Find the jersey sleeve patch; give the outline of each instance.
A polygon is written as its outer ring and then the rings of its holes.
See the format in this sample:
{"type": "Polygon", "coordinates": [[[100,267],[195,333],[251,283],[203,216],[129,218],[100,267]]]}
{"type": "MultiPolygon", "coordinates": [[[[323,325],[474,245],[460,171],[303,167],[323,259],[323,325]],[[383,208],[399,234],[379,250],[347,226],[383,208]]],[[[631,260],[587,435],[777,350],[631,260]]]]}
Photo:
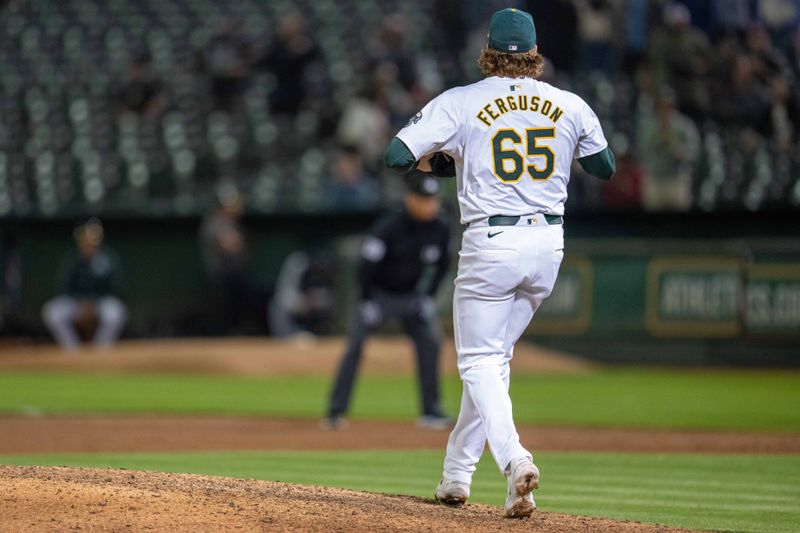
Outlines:
{"type": "Polygon", "coordinates": [[[458,151],[458,138],[461,125],[460,118],[460,108],[453,98],[452,90],[441,94],[432,100],[418,113],[407,124],[396,136],[405,143],[417,160],[431,152],[442,151],[454,154],[458,151]],[[419,123],[421,127],[413,127],[419,123]]]}
{"type": "Polygon", "coordinates": [[[410,118],[406,125],[406,127],[416,124],[422,119],[423,115],[422,111],[419,111],[417,114],[410,118]]]}

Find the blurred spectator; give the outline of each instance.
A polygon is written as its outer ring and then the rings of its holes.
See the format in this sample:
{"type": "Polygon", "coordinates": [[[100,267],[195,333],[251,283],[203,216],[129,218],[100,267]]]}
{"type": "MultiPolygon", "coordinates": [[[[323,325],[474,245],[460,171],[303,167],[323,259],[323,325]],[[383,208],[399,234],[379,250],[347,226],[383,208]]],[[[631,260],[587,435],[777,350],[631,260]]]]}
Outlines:
{"type": "Polygon", "coordinates": [[[356,146],[366,161],[370,163],[380,162],[382,151],[392,131],[383,95],[372,85],[359,96],[350,100],[345,107],[336,132],[337,139],[341,144],[356,146]]]}
{"type": "Polygon", "coordinates": [[[304,20],[299,12],[289,12],[279,19],[276,37],[266,52],[262,60],[263,67],[274,75],[276,84],[270,96],[271,111],[275,114],[284,114],[293,117],[297,114],[308,93],[305,83],[306,71],[319,58],[319,50],[313,38],[304,24],[304,20]]]}
{"type": "Polygon", "coordinates": [[[329,332],[335,310],[334,305],[334,270],[333,263],[321,253],[311,255],[301,250],[288,255],[281,268],[276,284],[274,297],[270,306],[270,329],[273,336],[283,337],[301,334],[321,335],[329,332]]]}
{"type": "Polygon", "coordinates": [[[375,206],[379,200],[379,190],[375,177],[366,172],[362,158],[357,148],[350,146],[344,146],[338,150],[334,156],[331,167],[333,173],[325,189],[324,195],[326,204],[330,207],[357,209],[369,208],[375,206]]]}
{"type": "Polygon", "coordinates": [[[638,159],[643,162],[646,172],[643,190],[643,206],[648,211],[674,210],[683,211],[688,210],[692,204],[693,165],[700,153],[700,139],[698,131],[691,119],[677,110],[671,93],[665,91],[657,97],[652,114],[649,110],[644,110],[639,129],[638,159]]]}
{"type": "Polygon", "coordinates": [[[712,58],[708,80],[709,97],[711,104],[709,117],[719,121],[731,122],[733,118],[732,98],[730,88],[733,77],[734,64],[740,53],[739,41],[733,33],[722,37],[717,43],[712,58]]]}
{"type": "Polygon", "coordinates": [[[376,65],[371,78],[377,100],[384,108],[384,112],[388,115],[391,127],[394,130],[405,125],[409,117],[418,111],[426,102],[420,102],[418,98],[429,96],[421,85],[415,85],[411,91],[407,91],[399,79],[399,71],[396,65],[388,61],[385,61],[376,65]]]}
{"type": "Polygon", "coordinates": [[[794,32],[800,19],[800,3],[796,0],[759,0],[758,5],[758,13],[760,20],[762,20],[777,46],[780,48],[788,48],[791,44],[794,32]]]}
{"type": "Polygon", "coordinates": [[[773,45],[769,34],[764,27],[758,24],[752,24],[748,29],[745,42],[746,50],[755,63],[754,67],[757,76],[763,80],[769,77],[776,76],[786,76],[790,75],[790,68],[787,60],[773,45]]]}
{"type": "Polygon", "coordinates": [[[408,39],[411,29],[406,17],[400,13],[393,13],[383,18],[383,23],[377,34],[372,40],[367,50],[372,64],[377,65],[386,62],[394,64],[397,69],[397,78],[402,86],[409,91],[418,83],[418,75],[416,61],[418,54],[410,45],[408,39]]]}
{"type": "Polygon", "coordinates": [[[748,55],[740,55],[735,58],[732,68],[730,83],[724,96],[718,101],[718,105],[723,106],[720,115],[738,126],[749,126],[754,127],[763,134],[768,134],[769,128],[769,94],[767,88],[756,75],[756,65],[752,57],[748,55]]]}
{"type": "Polygon", "coordinates": [[[710,69],[711,46],[707,36],[701,31],[691,26],[690,12],[683,4],[671,3],[666,5],[663,12],[664,27],[657,29],[651,37],[649,49],[650,62],[654,72],[657,87],[669,86],[676,91],[678,109],[691,117],[700,120],[706,116],[709,106],[708,89],[706,77],[710,69]]]}
{"type": "Polygon", "coordinates": [[[120,107],[124,110],[151,117],[160,115],[167,105],[167,99],[162,82],[153,71],[149,55],[141,54],[131,64],[117,96],[120,107]]]}
{"type": "Polygon", "coordinates": [[[624,23],[626,28],[624,43],[625,55],[623,65],[626,70],[633,72],[639,65],[646,54],[647,44],[649,12],[648,8],[650,3],[648,0],[626,0],[625,5],[624,23]]]}
{"type": "Polygon", "coordinates": [[[800,128],[800,87],[791,84],[784,77],[776,77],[771,80],[770,87],[770,118],[771,134],[777,150],[784,152],[788,152],[797,136],[797,128],[800,128]]]}
{"type": "Polygon", "coordinates": [[[251,72],[252,58],[253,53],[251,43],[244,34],[244,28],[240,18],[230,18],[223,21],[217,33],[211,38],[205,53],[205,59],[206,67],[211,76],[212,85],[211,89],[215,108],[231,112],[237,107],[238,101],[246,89],[251,72]]]}
{"type": "Polygon", "coordinates": [[[116,254],[103,246],[104,228],[98,219],[93,218],[75,228],[74,234],[78,251],[77,256],[72,254],[62,261],[57,280],[57,296],[44,304],[42,311],[42,318],[53,336],[62,348],[69,351],[76,350],[80,343],[79,331],[87,332],[96,324],[93,339],[94,344],[100,347],[109,347],[116,342],[127,319],[127,308],[120,298],[122,279],[120,262],[116,254]]]}
{"type": "Polygon", "coordinates": [[[231,186],[221,187],[218,194],[216,207],[204,217],[200,230],[200,239],[207,278],[210,285],[210,306],[213,323],[207,326],[209,334],[229,334],[249,328],[248,320],[255,319],[259,325],[264,325],[266,310],[266,300],[264,293],[251,284],[248,277],[247,267],[249,258],[247,243],[240,221],[243,209],[242,199],[237,189],[231,186]]]}
{"type": "Polygon", "coordinates": [[[612,6],[609,0],[575,0],[577,9],[579,26],[581,67],[582,72],[600,71],[605,74],[610,72],[613,64],[613,52],[612,39],[614,35],[613,26],[614,14],[612,6]]]}
{"type": "Polygon", "coordinates": [[[770,160],[764,140],[756,131],[750,128],[742,128],[736,141],[739,148],[736,153],[731,154],[730,174],[723,190],[727,200],[741,199],[745,206],[752,210],[757,209],[764,200],[772,171],[770,167],[770,160]]]}

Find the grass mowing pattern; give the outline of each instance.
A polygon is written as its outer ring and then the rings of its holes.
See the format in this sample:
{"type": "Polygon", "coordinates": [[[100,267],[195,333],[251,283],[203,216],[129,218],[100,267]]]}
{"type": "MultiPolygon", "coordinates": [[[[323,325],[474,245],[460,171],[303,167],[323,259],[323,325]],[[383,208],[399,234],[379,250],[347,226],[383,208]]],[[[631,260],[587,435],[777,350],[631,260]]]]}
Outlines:
{"type": "MultiPolygon", "coordinates": [[[[546,452],[537,454],[536,460],[542,471],[542,488],[537,493],[537,503],[541,510],[601,516],[686,527],[730,531],[788,532],[797,530],[800,519],[800,456],[603,454],[546,452]]],[[[199,473],[341,487],[360,490],[431,497],[441,467],[442,451],[376,451],[372,452],[230,452],[163,454],[69,454],[30,456],[0,456],[0,463],[14,464],[118,467],[164,471],[199,473]]],[[[472,500],[502,506],[506,484],[489,456],[485,456],[474,478],[472,500]]]]}
{"type": "MultiPolygon", "coordinates": [[[[673,371],[630,369],[611,369],[592,373],[576,375],[513,375],[511,392],[517,420],[521,423],[624,427],[684,428],[754,431],[800,431],[800,371],[673,371]]],[[[331,381],[323,377],[257,378],[222,376],[138,375],[89,375],[33,373],[0,373],[0,412],[105,413],[167,413],[257,415],[288,417],[319,417],[323,412],[331,381]]],[[[365,376],[357,383],[352,416],[375,419],[410,419],[418,414],[417,385],[413,377],[402,376],[388,377],[365,376]]],[[[447,377],[443,384],[443,395],[448,412],[457,413],[461,385],[456,377],[447,377]]]]}

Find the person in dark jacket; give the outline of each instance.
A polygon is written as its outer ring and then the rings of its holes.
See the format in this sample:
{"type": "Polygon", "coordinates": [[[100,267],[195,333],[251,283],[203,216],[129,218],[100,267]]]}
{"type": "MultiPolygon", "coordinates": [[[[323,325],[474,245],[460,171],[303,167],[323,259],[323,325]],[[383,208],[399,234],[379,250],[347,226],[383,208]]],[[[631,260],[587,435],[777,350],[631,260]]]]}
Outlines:
{"type": "Polygon", "coordinates": [[[439,217],[440,200],[437,196],[440,186],[436,179],[420,172],[409,175],[403,210],[380,223],[363,244],[359,272],[360,298],[355,319],[348,338],[348,346],[339,368],[323,427],[327,429],[339,429],[345,425],[344,417],[347,412],[364,341],[388,319],[398,319],[415,346],[420,384],[422,415],[418,422],[419,426],[434,429],[448,429],[451,424],[440,407],[438,376],[440,337],[433,299],[449,267],[450,258],[449,227],[439,217]]]}
{"type": "Polygon", "coordinates": [[[127,308],[120,298],[122,275],[119,259],[113,251],[103,247],[103,227],[99,219],[93,218],[75,228],[74,234],[78,250],[62,261],[57,280],[57,296],[45,303],[42,310],[42,320],[63,350],[74,351],[79,347],[81,341],[75,324],[96,320],[97,324],[93,338],[94,344],[99,347],[109,347],[117,341],[127,320],[127,308]]]}

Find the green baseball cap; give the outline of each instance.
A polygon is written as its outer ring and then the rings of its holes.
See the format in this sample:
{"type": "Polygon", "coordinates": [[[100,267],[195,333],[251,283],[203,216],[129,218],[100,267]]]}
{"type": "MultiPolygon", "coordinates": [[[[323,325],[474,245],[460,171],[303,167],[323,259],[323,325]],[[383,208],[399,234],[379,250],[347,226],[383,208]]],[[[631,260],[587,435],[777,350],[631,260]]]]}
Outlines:
{"type": "Polygon", "coordinates": [[[491,18],[488,36],[488,47],[507,53],[522,53],[533,49],[536,44],[536,31],[532,16],[527,12],[513,8],[507,8],[494,13],[491,18]]]}

